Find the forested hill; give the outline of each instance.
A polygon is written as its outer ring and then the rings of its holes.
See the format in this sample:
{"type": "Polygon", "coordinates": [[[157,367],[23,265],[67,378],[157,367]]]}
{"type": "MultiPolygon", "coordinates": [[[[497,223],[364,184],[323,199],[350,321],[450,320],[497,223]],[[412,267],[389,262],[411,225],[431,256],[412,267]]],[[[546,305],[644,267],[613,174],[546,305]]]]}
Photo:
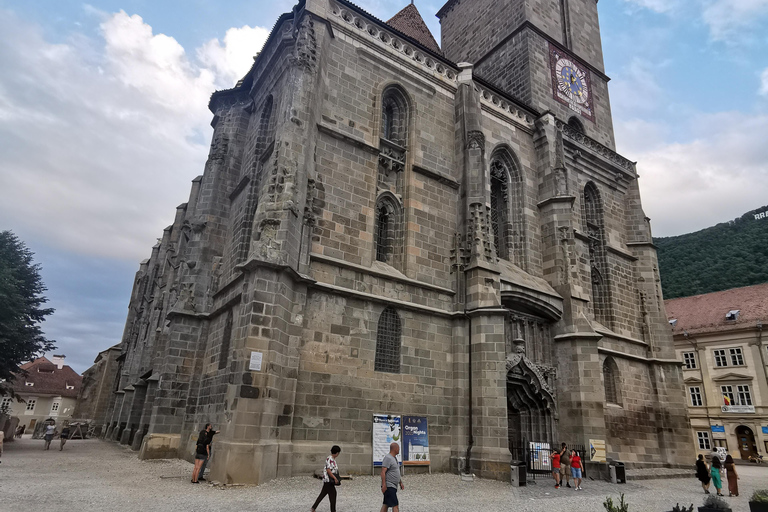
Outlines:
{"type": "Polygon", "coordinates": [[[654,242],[657,246],[664,299],[683,297],[768,282],[768,205],[745,214],[740,218],[696,232],[673,237],[655,238],[654,242]]]}

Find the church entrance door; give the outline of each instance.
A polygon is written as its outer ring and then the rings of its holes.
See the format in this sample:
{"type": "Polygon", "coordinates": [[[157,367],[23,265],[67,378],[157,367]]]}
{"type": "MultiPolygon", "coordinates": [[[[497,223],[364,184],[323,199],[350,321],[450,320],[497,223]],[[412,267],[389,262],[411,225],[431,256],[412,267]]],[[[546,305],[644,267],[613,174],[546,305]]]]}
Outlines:
{"type": "Polygon", "coordinates": [[[556,436],[556,422],[555,403],[552,390],[547,381],[547,376],[543,374],[539,366],[532,363],[522,355],[514,354],[507,357],[508,436],[510,451],[515,455],[518,451],[527,449],[526,442],[553,443],[556,436]]]}

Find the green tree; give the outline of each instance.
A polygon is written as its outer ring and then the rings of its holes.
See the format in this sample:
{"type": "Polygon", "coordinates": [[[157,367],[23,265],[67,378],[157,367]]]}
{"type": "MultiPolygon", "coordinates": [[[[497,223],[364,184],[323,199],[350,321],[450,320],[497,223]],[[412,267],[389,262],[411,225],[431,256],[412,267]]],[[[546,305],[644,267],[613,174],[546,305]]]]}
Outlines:
{"type": "MultiPolygon", "coordinates": [[[[15,373],[21,373],[19,365],[43,353],[55,349],[54,342],[46,338],[40,324],[55,310],[42,307],[48,300],[42,295],[46,290],[39,273],[41,265],[33,263],[33,253],[10,231],[1,231],[0,236],[0,380],[10,381],[15,373]]],[[[0,396],[8,394],[11,389],[7,386],[0,386],[0,396]]]]}

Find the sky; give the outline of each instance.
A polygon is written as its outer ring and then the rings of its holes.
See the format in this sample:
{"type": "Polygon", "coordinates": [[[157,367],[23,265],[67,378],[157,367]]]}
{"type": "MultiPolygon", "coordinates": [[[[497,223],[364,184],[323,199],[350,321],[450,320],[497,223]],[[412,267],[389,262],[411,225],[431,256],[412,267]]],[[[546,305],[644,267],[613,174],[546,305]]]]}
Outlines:
{"type": "MultiPolygon", "coordinates": [[[[229,88],[246,73],[280,14],[291,10],[294,0],[229,0],[109,0],[86,3],[64,0],[0,1],[0,230],[11,229],[35,252],[54,313],[42,326],[75,371],[87,370],[97,353],[121,341],[134,274],[175,214],[175,207],[187,200],[192,179],[203,172],[212,132],[207,102],[213,90],[229,88]]],[[[643,204],[656,236],[672,236],[702,229],[768,204],[768,52],[768,0],[603,0],[598,7],[618,152],[638,163],[643,204]]],[[[360,0],[355,3],[386,21],[410,0],[360,0]]],[[[443,1],[416,0],[415,4],[439,42],[440,26],[435,14],[443,1]]]]}

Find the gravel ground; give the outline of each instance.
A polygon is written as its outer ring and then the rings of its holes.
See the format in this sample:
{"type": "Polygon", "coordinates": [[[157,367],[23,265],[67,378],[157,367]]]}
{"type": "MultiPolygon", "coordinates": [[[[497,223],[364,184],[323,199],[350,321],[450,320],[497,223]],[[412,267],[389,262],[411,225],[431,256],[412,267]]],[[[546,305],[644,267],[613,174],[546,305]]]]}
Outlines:
{"type": "MultiPolygon", "coordinates": [[[[70,441],[62,453],[55,442],[50,451],[43,450],[43,441],[26,439],[6,444],[0,467],[0,511],[40,510],[51,511],[223,511],[227,510],[276,512],[308,511],[321,487],[320,482],[310,476],[272,481],[257,487],[222,487],[189,484],[192,464],[178,460],[139,461],[134,452],[114,444],[97,440],[70,441]]],[[[583,492],[565,488],[556,491],[548,479],[524,488],[514,488],[503,482],[479,480],[469,483],[460,481],[457,475],[437,474],[433,475],[405,475],[406,490],[400,493],[402,512],[442,512],[573,511],[602,512],[604,498],[625,493],[631,512],[668,512],[675,503],[701,505],[704,496],[696,479],[645,480],[618,485],[586,480],[583,492]]],[[[344,481],[339,491],[338,512],[374,512],[380,509],[381,497],[378,477],[357,476],[351,481],[344,481]]],[[[748,498],[756,487],[768,487],[768,467],[739,466],[741,497],[727,499],[735,512],[748,510],[748,498]]],[[[328,498],[318,507],[318,512],[328,512],[328,498]]]]}

